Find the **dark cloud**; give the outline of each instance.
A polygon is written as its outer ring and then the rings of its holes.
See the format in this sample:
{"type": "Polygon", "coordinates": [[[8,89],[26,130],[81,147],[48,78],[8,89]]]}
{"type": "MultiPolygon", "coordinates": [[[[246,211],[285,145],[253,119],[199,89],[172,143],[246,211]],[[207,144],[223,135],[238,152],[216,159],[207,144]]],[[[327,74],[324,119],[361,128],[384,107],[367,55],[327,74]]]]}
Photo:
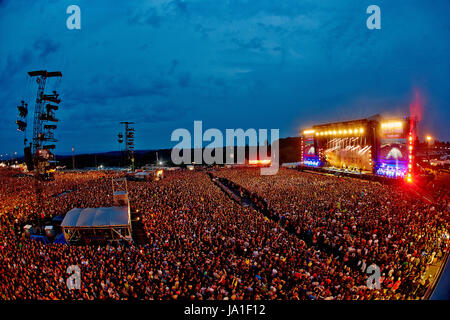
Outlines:
{"type": "Polygon", "coordinates": [[[186,1],[184,0],[173,0],[170,4],[178,11],[184,14],[187,14],[188,12],[188,5],[186,1]]]}
{"type": "Polygon", "coordinates": [[[178,63],[178,60],[174,59],[171,61],[171,65],[168,73],[171,74],[173,74],[175,70],[178,65],[179,61],[178,63]]]}
{"type": "Polygon", "coordinates": [[[190,73],[186,72],[185,72],[181,74],[178,80],[180,87],[185,88],[189,86],[191,80],[191,76],[190,73]]]}
{"type": "Polygon", "coordinates": [[[33,49],[38,53],[38,57],[41,59],[45,59],[48,55],[56,52],[60,47],[60,43],[56,41],[49,38],[41,38],[37,40],[36,40],[33,45],[33,49]]]}
{"type": "Polygon", "coordinates": [[[148,25],[154,28],[158,28],[161,26],[163,19],[161,15],[158,12],[156,8],[148,8],[143,12],[139,12],[133,15],[128,19],[128,23],[132,25],[134,24],[139,25],[148,25]]]}
{"type": "Polygon", "coordinates": [[[113,100],[123,98],[130,98],[158,96],[168,96],[171,85],[170,82],[162,78],[151,79],[131,76],[125,76],[121,77],[116,75],[97,75],[90,80],[87,85],[80,83],[78,88],[74,88],[67,93],[66,93],[65,97],[73,103],[83,103],[87,104],[91,103],[98,104],[106,104],[113,100]]]}
{"type": "Polygon", "coordinates": [[[32,52],[28,49],[24,49],[19,55],[9,54],[4,62],[3,70],[0,75],[0,83],[2,86],[7,84],[11,79],[13,77],[17,75],[19,71],[30,64],[33,58],[32,52]]]}
{"type": "Polygon", "coordinates": [[[264,39],[259,37],[255,37],[248,41],[244,41],[239,39],[233,38],[232,41],[237,45],[239,49],[244,50],[250,50],[263,51],[265,50],[264,45],[264,39]]]}

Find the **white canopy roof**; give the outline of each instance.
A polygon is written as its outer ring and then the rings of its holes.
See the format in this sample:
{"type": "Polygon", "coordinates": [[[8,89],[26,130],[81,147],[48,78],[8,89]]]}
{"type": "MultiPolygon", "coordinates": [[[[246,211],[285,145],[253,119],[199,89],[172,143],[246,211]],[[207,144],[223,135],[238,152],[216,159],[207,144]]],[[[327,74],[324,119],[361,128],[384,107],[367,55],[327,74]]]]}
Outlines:
{"type": "Polygon", "coordinates": [[[130,224],[128,211],[128,207],[102,207],[98,208],[75,208],[69,211],[66,215],[64,219],[61,224],[62,227],[93,227],[129,225],[130,224]]]}

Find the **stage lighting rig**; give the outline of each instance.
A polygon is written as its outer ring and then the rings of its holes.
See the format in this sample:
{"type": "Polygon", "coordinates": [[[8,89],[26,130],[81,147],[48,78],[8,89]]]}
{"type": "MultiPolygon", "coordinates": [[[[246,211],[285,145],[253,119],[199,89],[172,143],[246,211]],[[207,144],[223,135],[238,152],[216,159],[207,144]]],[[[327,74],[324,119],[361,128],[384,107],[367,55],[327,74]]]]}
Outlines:
{"type": "Polygon", "coordinates": [[[27,125],[26,118],[28,114],[28,104],[26,103],[22,100],[21,103],[21,105],[17,106],[18,111],[19,113],[17,121],[16,119],[16,123],[18,126],[18,130],[24,132],[25,136],[27,134],[25,133],[27,125]]]}
{"type": "Polygon", "coordinates": [[[21,103],[21,105],[17,107],[19,112],[19,115],[20,117],[25,119],[27,117],[28,113],[28,104],[26,103],[22,100],[21,103]]]}
{"type": "MultiPolygon", "coordinates": [[[[53,131],[57,128],[55,124],[48,124],[48,122],[59,122],[54,113],[59,109],[58,105],[61,101],[59,94],[55,89],[51,94],[46,94],[45,89],[49,79],[54,77],[57,81],[56,84],[59,84],[62,74],[60,71],[50,72],[43,70],[27,72],[31,78],[35,78],[38,88],[34,107],[33,136],[31,146],[32,150],[31,155],[33,158],[33,162],[26,163],[29,168],[36,167],[36,176],[41,177],[46,175],[49,164],[48,160],[52,160],[53,154],[49,151],[55,149],[56,145],[43,145],[47,142],[56,142],[53,131]]],[[[25,131],[27,126],[26,119],[28,112],[28,106],[23,100],[18,108],[20,118],[16,122],[20,131],[25,131]]],[[[27,142],[26,136],[24,142],[25,146],[27,142]]],[[[28,145],[26,148],[30,148],[28,145]]]]}
{"type": "Polygon", "coordinates": [[[24,132],[25,132],[27,125],[27,123],[23,121],[19,120],[16,120],[16,124],[18,125],[18,130],[24,132]]]}
{"type": "MultiPolygon", "coordinates": [[[[134,124],[134,122],[130,122],[124,121],[125,122],[120,122],[120,123],[125,125],[125,149],[126,161],[129,166],[130,164],[133,171],[134,169],[134,137],[135,129],[130,126],[134,124]]],[[[119,133],[119,135],[119,143],[123,143],[123,136],[121,137],[119,133]]]]}

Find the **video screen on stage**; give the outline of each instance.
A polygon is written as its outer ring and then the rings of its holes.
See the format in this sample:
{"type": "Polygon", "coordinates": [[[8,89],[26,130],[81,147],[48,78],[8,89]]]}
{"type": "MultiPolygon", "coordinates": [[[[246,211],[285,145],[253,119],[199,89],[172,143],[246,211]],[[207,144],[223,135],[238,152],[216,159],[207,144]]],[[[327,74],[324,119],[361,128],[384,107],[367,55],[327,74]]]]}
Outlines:
{"type": "Polygon", "coordinates": [[[408,149],[405,131],[405,123],[402,121],[397,121],[393,122],[381,123],[380,151],[379,156],[379,166],[377,170],[378,174],[394,177],[402,177],[406,174],[408,163],[408,149]]]}
{"type": "Polygon", "coordinates": [[[371,146],[364,143],[365,138],[359,137],[355,137],[353,138],[335,138],[327,141],[325,152],[327,166],[331,167],[351,169],[365,171],[371,169],[371,146]]]}
{"type": "Polygon", "coordinates": [[[408,159],[407,142],[406,138],[398,138],[396,139],[381,139],[380,146],[380,156],[381,162],[388,164],[392,164],[406,166],[408,159]]]}
{"type": "Polygon", "coordinates": [[[304,138],[303,155],[304,159],[305,157],[308,158],[314,157],[316,156],[316,152],[314,144],[314,137],[310,136],[312,137],[308,137],[304,138]]]}

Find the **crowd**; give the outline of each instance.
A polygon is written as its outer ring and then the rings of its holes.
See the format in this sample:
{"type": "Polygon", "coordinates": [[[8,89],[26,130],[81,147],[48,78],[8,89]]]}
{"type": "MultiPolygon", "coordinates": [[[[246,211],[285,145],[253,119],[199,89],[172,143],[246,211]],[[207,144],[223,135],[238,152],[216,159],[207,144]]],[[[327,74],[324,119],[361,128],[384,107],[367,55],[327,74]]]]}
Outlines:
{"type": "Polygon", "coordinates": [[[39,182],[40,195],[36,198],[36,183],[31,177],[16,177],[14,172],[0,169],[0,299],[221,299],[230,300],[253,299],[403,299],[420,297],[430,284],[423,276],[432,257],[440,257],[448,247],[448,240],[442,237],[448,230],[448,214],[443,204],[430,206],[401,190],[370,183],[282,170],[275,176],[261,177],[251,169],[220,170],[214,174],[231,180],[262,198],[278,219],[265,215],[251,207],[244,207],[232,200],[216,186],[205,172],[171,171],[163,181],[128,182],[131,210],[139,215],[148,239],[148,243],[113,246],[42,244],[26,237],[21,226],[31,219],[40,219],[65,213],[74,207],[112,206],[112,172],[57,173],[54,181],[39,182]],[[362,271],[372,263],[379,265],[382,273],[382,290],[371,290],[366,287],[367,274],[362,271]],[[81,288],[70,290],[67,286],[67,267],[77,264],[81,271],[81,288]]]}
{"type": "Polygon", "coordinates": [[[354,179],[299,172],[291,170],[282,170],[275,176],[261,176],[258,169],[241,169],[239,170],[223,170],[218,175],[229,180],[237,186],[248,192],[257,204],[261,202],[270,209],[270,215],[286,229],[305,241],[308,245],[324,251],[356,272],[365,271],[370,264],[376,264],[381,270],[381,290],[385,297],[390,297],[399,293],[401,298],[422,297],[430,284],[430,280],[426,276],[426,272],[433,261],[445,255],[449,246],[449,218],[448,205],[446,201],[430,204],[404,186],[386,185],[354,179]]]}

